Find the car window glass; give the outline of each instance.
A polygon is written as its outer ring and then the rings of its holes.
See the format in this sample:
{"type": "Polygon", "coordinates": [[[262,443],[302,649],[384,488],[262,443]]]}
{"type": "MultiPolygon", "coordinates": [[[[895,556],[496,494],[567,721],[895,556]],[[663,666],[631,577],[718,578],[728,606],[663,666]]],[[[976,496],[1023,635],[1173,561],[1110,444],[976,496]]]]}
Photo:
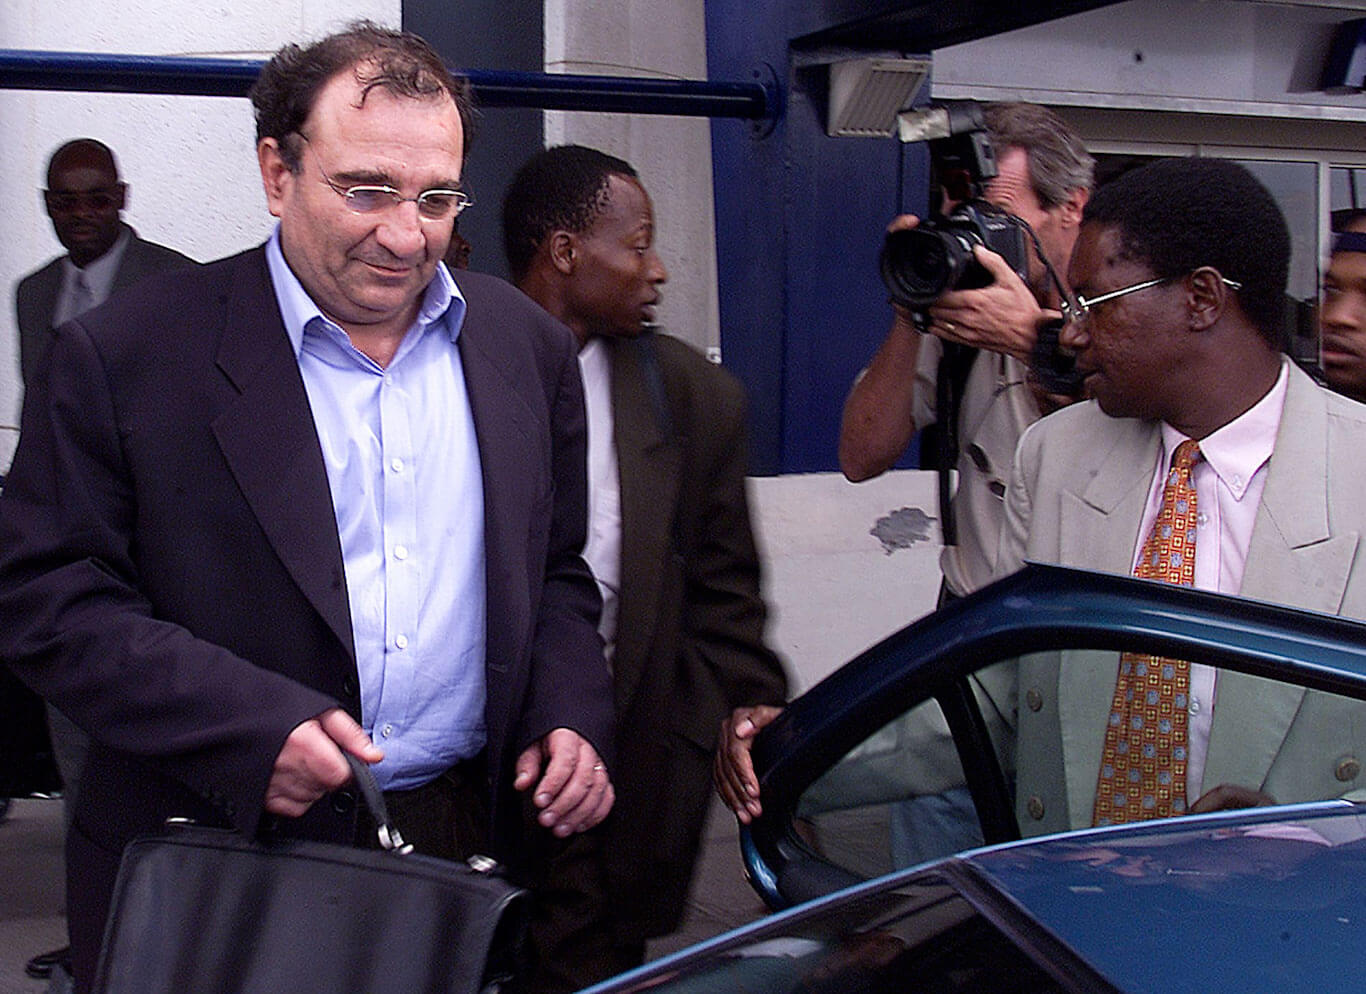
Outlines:
{"type": "MultiPolygon", "coordinates": [[[[829,861],[864,878],[911,866],[983,844],[983,838],[952,737],[940,706],[932,700],[904,714],[872,734],[804,792],[798,810],[797,831],[804,841],[829,861]]],[[[1003,769],[1012,767],[1014,691],[1014,664],[999,664],[975,676],[971,684],[987,728],[997,743],[1003,769]]]]}
{"type": "MultiPolygon", "coordinates": [[[[1188,738],[1185,804],[1194,806],[1201,798],[1222,807],[1245,807],[1255,803],[1291,803],[1345,798],[1360,801],[1366,788],[1360,759],[1366,755],[1366,703],[1322,691],[1310,691],[1286,682],[1252,676],[1194,660],[1184,707],[1188,738]]],[[[1119,654],[1113,651],[1073,650],[1061,653],[1037,653],[1021,658],[1018,674],[1018,726],[1016,740],[1016,810],[1023,835],[1031,836],[1092,825],[1101,770],[1107,763],[1106,725],[1122,718],[1114,707],[1119,654]]],[[[1130,763],[1127,775],[1105,779],[1120,794],[1142,779],[1141,763],[1130,763]]],[[[1169,661],[1160,656],[1131,658],[1136,671],[1157,673],[1169,661]]],[[[1136,680],[1137,693],[1152,693],[1151,684],[1136,680]]],[[[1144,720],[1131,711],[1127,720],[1144,720]]]]}
{"type": "MultiPolygon", "coordinates": [[[[1197,665],[1187,705],[1193,780],[1187,791],[1189,803],[1218,788],[1211,798],[1232,807],[1263,800],[1281,803],[1334,799],[1366,800],[1366,702],[1228,670],[1197,665]]],[[[798,838],[823,859],[864,878],[982,844],[981,826],[965,787],[962,768],[938,706],[930,702],[876,730],[802,794],[793,828],[798,838]]],[[[1031,654],[979,673],[973,687],[1012,793],[1015,819],[1024,837],[1091,826],[1119,658],[1116,651],[1072,650],[1031,654]]]]}

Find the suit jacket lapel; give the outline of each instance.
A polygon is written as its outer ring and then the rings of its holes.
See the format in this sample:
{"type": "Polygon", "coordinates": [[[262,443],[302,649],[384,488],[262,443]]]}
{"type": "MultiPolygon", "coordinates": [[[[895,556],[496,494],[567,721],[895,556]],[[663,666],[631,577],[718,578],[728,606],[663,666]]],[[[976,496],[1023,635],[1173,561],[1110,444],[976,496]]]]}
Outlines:
{"type": "Polygon", "coordinates": [[[1241,592],[1244,596],[1332,614],[1339,612],[1359,539],[1356,531],[1334,535],[1330,532],[1327,480],[1331,477],[1328,462],[1328,415],[1321,389],[1296,367],[1291,365],[1283,415],[1251,541],[1241,592]]]}
{"type": "Polygon", "coordinates": [[[62,280],[62,272],[61,259],[57,259],[42,270],[37,281],[36,305],[30,313],[21,317],[21,322],[27,323],[45,336],[52,327],[62,280]]]}
{"type": "MultiPolygon", "coordinates": [[[[509,454],[522,452],[535,438],[532,415],[523,396],[524,388],[505,367],[496,344],[487,339],[495,331],[470,281],[461,281],[469,309],[457,340],[477,439],[483,481],[487,628],[486,643],[486,666],[493,671],[505,671],[528,652],[526,641],[531,632],[531,606],[527,599],[526,556],[531,503],[548,486],[546,480],[528,480],[521,469],[534,461],[509,458],[509,454]]],[[[488,682],[488,713],[500,713],[511,705],[507,680],[488,682]]]]}
{"type": "Polygon", "coordinates": [[[1115,424],[1119,434],[1090,477],[1079,480],[1076,489],[1063,491],[1060,510],[1059,549],[1061,563],[1126,575],[1130,574],[1138,530],[1160,447],[1160,431],[1155,423],[1126,420],[1115,424]]]}
{"type": "MultiPolygon", "coordinates": [[[[1156,423],[1125,420],[1113,425],[1119,433],[1091,476],[1079,478],[1077,489],[1063,492],[1060,510],[1060,551],[1062,563],[1129,576],[1145,503],[1160,448],[1160,432],[1156,423]]],[[[1058,701],[1069,808],[1074,822],[1090,823],[1105,726],[1096,716],[1109,714],[1115,685],[1117,656],[1112,653],[1064,653],[1060,666],[1058,701]]]]}
{"type": "Polygon", "coordinates": [[[354,650],[341,551],[326,472],[298,365],[279,314],[265,262],[263,249],[240,257],[225,303],[225,323],[217,360],[220,369],[239,392],[239,398],[219,415],[212,427],[229,467],[268,539],[298,586],[354,660],[354,650]]]}
{"type": "MultiPolygon", "coordinates": [[[[1328,508],[1328,417],[1321,389],[1291,364],[1283,414],[1251,540],[1241,593],[1245,597],[1333,614],[1339,612],[1359,539],[1356,532],[1331,535],[1328,508]]],[[[1204,783],[1208,788],[1224,782],[1261,787],[1304,695],[1303,689],[1239,674],[1222,672],[1219,680],[1204,783]],[[1257,721],[1222,722],[1219,714],[1257,715],[1257,721]]]]}
{"type": "Polygon", "coordinates": [[[140,246],[141,240],[137,234],[129,227],[125,225],[130,235],[130,239],[113,279],[111,286],[111,294],[132,285],[145,275],[140,246]]]}
{"type": "Polygon", "coordinates": [[[638,343],[621,340],[609,340],[612,377],[611,398],[614,415],[614,440],[618,460],[622,523],[620,595],[614,673],[618,713],[623,713],[639,682],[644,659],[653,640],[665,570],[660,566],[671,563],[674,521],[677,512],[681,450],[678,439],[664,436],[642,365],[638,343]]]}

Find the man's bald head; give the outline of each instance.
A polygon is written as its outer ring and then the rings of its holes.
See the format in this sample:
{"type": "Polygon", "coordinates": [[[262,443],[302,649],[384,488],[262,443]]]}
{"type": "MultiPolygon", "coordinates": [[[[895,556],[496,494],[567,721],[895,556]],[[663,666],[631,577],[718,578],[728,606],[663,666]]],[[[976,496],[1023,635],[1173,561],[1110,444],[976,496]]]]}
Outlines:
{"type": "Polygon", "coordinates": [[[86,138],[78,138],[65,143],[54,152],[49,162],[47,173],[47,183],[50,190],[53,185],[54,177],[66,170],[77,168],[88,168],[103,172],[109,179],[110,183],[118,183],[119,179],[116,160],[111,148],[96,139],[86,138]]]}
{"type": "Polygon", "coordinates": [[[126,204],[126,186],[120,180],[114,155],[108,147],[95,139],[81,138],[67,142],[57,149],[49,161],[44,201],[56,235],[75,265],[82,268],[105,255],[114,245],[120,233],[120,214],[126,204]]]}

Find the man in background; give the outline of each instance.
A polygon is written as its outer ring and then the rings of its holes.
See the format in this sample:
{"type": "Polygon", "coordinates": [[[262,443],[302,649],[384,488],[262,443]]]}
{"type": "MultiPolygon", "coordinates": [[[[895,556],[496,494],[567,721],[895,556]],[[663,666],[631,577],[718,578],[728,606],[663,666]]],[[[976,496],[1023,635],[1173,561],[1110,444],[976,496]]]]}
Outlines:
{"type": "Polygon", "coordinates": [[[67,252],[22,279],[17,286],[16,299],[22,380],[29,383],[41,349],[51,329],[105,301],[113,292],[129,286],[148,275],[194,262],[173,249],[143,239],[120,217],[127,204],[128,187],[119,174],[114,154],[106,145],[92,138],[77,138],[60,146],[49,160],[44,204],[57,238],[67,252]]]}
{"type": "Polygon", "coordinates": [[[550,857],[543,914],[532,935],[555,973],[538,984],[540,990],[574,989],[642,962],[646,939],[673,931],[681,918],[708,805],[711,757],[721,719],[739,705],[783,703],[786,686],[783,668],[763,639],[766,614],[746,495],[747,457],[745,399],[739,381],[685,344],[652,329],[666,269],[655,248],[652,203],[635,170],[625,161],[588,148],[565,146],[542,151],[522,166],[504,197],[504,233],[511,274],[519,287],[569,327],[578,341],[589,423],[589,537],[585,553],[604,598],[602,629],[614,675],[617,726],[616,808],[602,828],[550,857]]]}
{"type": "MultiPolygon", "coordinates": [[[[112,294],[155,272],[193,264],[193,260],[172,249],[143,239],[120,218],[127,204],[127,184],[120,179],[114,155],[108,147],[95,139],[78,138],[61,145],[49,160],[44,204],[57,238],[67,252],[22,279],[16,287],[16,308],[19,332],[21,381],[30,383],[40,353],[54,327],[104,302],[112,294]]],[[[63,782],[63,816],[68,825],[75,806],[87,745],[83,732],[51,706],[47,707],[47,722],[56,760],[63,782]]],[[[43,979],[68,958],[68,948],[38,954],[25,965],[28,975],[43,979]]]]}
{"type": "Polygon", "coordinates": [[[1332,389],[1360,401],[1366,401],[1366,211],[1355,211],[1338,224],[1328,268],[1324,275],[1319,315],[1320,333],[1320,357],[1325,379],[1332,389]]]}
{"type": "MultiPolygon", "coordinates": [[[[975,255],[995,280],[981,289],[947,291],[929,309],[930,324],[922,330],[903,306],[893,303],[893,322],[881,347],[855,382],[845,403],[839,447],[840,467],[854,483],[881,475],[903,454],[916,430],[953,413],[936,411],[936,387],[946,342],[973,348],[957,414],[959,486],[953,501],[958,539],[943,550],[941,564],[946,590],[960,597],[990,582],[1001,518],[1002,500],[1015,446],[1024,429],[1057,404],[1030,382],[1029,363],[1043,311],[1060,303],[1044,260],[1061,276],[1065,271],[1092,185],[1094,162],[1075,133],[1050,110],[1030,103],[988,104],[984,117],[997,157],[999,174],[985,185],[984,200],[1026,222],[1037,236],[1044,258],[1027,242],[1029,282],[1022,281],[1000,255],[978,246],[975,255]]],[[[913,225],[916,219],[904,216],[893,227],[913,225]]]]}

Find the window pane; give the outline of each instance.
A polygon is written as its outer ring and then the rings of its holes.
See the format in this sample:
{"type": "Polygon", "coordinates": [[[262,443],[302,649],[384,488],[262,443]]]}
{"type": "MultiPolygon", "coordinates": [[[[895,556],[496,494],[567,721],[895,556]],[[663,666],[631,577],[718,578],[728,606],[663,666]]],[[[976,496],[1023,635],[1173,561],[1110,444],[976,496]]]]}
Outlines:
{"type": "MultiPolygon", "coordinates": [[[[875,732],[805,791],[800,805],[798,831],[810,846],[831,862],[866,878],[983,845],[983,836],[948,726],[937,702],[927,702],[875,732]]],[[[984,672],[973,681],[973,690],[992,738],[999,744],[998,759],[1009,770],[1013,735],[1014,663],[1004,663],[984,672]]]]}

